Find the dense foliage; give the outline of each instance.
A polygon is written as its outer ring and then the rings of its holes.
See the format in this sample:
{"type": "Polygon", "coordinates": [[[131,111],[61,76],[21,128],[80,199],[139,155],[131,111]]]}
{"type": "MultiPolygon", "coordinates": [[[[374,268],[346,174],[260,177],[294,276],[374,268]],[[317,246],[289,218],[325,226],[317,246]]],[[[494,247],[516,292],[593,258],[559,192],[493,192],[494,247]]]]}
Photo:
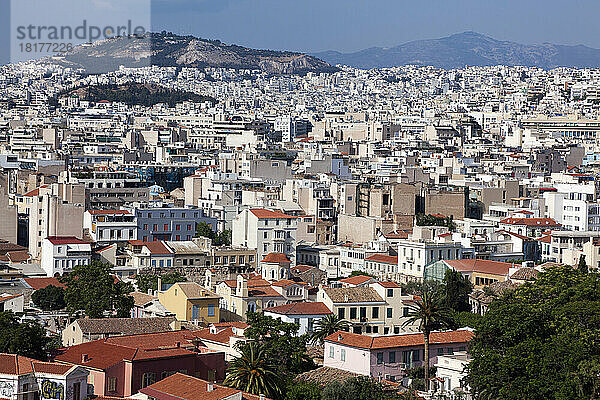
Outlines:
{"type": "Polygon", "coordinates": [[[118,85],[109,84],[103,85],[92,85],[62,93],[58,96],[68,96],[77,93],[81,93],[82,100],[86,100],[94,102],[105,100],[112,102],[118,102],[130,105],[140,105],[149,107],[159,103],[165,103],[172,107],[179,103],[187,101],[196,102],[202,102],[209,101],[216,103],[214,98],[189,92],[174,90],[154,85],[148,85],[136,83],[126,83],[128,84],[118,85]]]}
{"type": "Polygon", "coordinates": [[[459,271],[448,269],[445,274],[443,284],[439,289],[441,292],[441,300],[446,306],[457,312],[470,311],[471,307],[469,303],[469,294],[473,291],[473,286],[467,277],[462,275],[459,271]]]}
{"type": "Polygon", "coordinates": [[[66,304],[64,298],[64,289],[61,287],[57,287],[53,285],[48,286],[37,290],[33,293],[31,297],[34,304],[41,309],[45,311],[51,311],[60,310],[66,307],[66,304]]]}
{"type": "Polygon", "coordinates": [[[456,225],[453,221],[453,216],[447,217],[433,215],[417,214],[416,219],[416,226],[443,226],[447,227],[453,233],[456,229],[456,225]]]}
{"type": "Polygon", "coordinates": [[[323,389],[321,400],[382,400],[386,399],[382,386],[370,378],[361,376],[361,377],[350,378],[344,382],[332,382],[323,389]]]}
{"type": "Polygon", "coordinates": [[[513,291],[505,293],[493,302],[478,326],[478,330],[470,346],[473,359],[469,368],[468,382],[478,399],[595,399],[600,397],[600,306],[600,285],[597,273],[587,273],[568,267],[554,267],[540,274],[534,283],[528,283],[513,291]]]}
{"type": "Polygon", "coordinates": [[[227,246],[231,245],[232,235],[231,230],[227,229],[221,232],[217,232],[213,231],[210,224],[203,222],[199,222],[196,227],[196,236],[210,238],[214,246],[227,246]]]}
{"type": "Polygon", "coordinates": [[[224,384],[256,395],[263,394],[269,397],[278,399],[282,397],[282,389],[281,378],[276,372],[276,368],[273,360],[267,356],[266,348],[261,344],[254,342],[250,342],[240,348],[240,356],[235,358],[228,367],[227,374],[224,384]]]}
{"type": "MultiPolygon", "coordinates": [[[[154,291],[158,290],[158,279],[159,275],[151,274],[139,274],[136,278],[136,284],[139,291],[142,292],[147,293],[150,289],[154,291]]],[[[159,276],[162,284],[173,284],[179,282],[183,282],[188,281],[186,277],[180,273],[176,271],[172,271],[159,276]]]]}
{"type": "Polygon", "coordinates": [[[314,330],[310,336],[310,340],[314,343],[323,343],[325,338],[330,335],[341,330],[348,331],[350,326],[349,322],[341,319],[337,316],[333,314],[330,314],[318,320],[315,324],[314,330]]]}
{"type": "Polygon", "coordinates": [[[48,350],[51,340],[46,334],[44,328],[37,323],[32,321],[21,322],[11,311],[7,312],[0,312],[0,353],[7,353],[16,354],[44,361],[48,358],[48,350]]]}
{"type": "Polygon", "coordinates": [[[111,268],[109,264],[94,261],[89,265],[78,265],[74,267],[72,272],[60,279],[66,284],[65,299],[68,312],[72,314],[82,309],[89,318],[102,318],[105,312],[118,317],[128,317],[135,301],[128,294],[134,289],[129,285],[117,280],[111,273],[111,268]]]}

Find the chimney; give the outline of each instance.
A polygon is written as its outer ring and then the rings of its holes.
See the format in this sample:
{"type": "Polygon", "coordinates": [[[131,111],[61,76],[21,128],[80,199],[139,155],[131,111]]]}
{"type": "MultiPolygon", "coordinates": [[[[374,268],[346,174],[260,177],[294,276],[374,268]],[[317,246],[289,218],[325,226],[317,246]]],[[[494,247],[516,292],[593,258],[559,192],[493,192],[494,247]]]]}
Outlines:
{"type": "Polygon", "coordinates": [[[162,285],[162,281],[160,275],[157,279],[157,291],[160,292],[161,292],[162,285]]]}
{"type": "Polygon", "coordinates": [[[87,363],[89,360],[88,354],[82,354],[81,358],[81,362],[83,363],[87,363]]]}
{"type": "Polygon", "coordinates": [[[342,334],[340,334],[342,333],[338,334],[338,341],[340,341],[341,342],[343,338],[342,334]]]}
{"type": "Polygon", "coordinates": [[[212,392],[214,389],[214,384],[211,382],[207,382],[207,392],[212,392]]]}
{"type": "Polygon", "coordinates": [[[346,292],[344,295],[344,301],[347,302],[349,301],[349,296],[346,292]]]}
{"type": "Polygon", "coordinates": [[[259,400],[265,400],[266,398],[264,394],[260,394],[259,396],[259,400]]]}
{"type": "Polygon", "coordinates": [[[176,347],[179,348],[181,347],[181,342],[179,341],[176,342],[176,347]]]}

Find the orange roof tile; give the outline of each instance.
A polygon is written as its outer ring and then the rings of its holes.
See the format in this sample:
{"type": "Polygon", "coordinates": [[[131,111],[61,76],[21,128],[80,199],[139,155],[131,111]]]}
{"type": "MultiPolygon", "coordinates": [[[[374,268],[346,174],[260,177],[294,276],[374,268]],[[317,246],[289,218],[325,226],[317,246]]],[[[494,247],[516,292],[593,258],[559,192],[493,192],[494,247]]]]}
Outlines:
{"type": "Polygon", "coordinates": [[[330,309],[322,302],[299,302],[295,303],[291,303],[283,305],[276,306],[265,309],[264,311],[271,312],[283,315],[326,315],[332,313],[330,309]]]}
{"type": "Polygon", "coordinates": [[[394,265],[398,263],[398,258],[397,256],[393,256],[386,254],[374,254],[370,256],[365,258],[365,261],[377,262],[379,263],[394,264],[394,265]]]}
{"type": "Polygon", "coordinates": [[[270,263],[288,264],[291,263],[291,262],[287,256],[285,254],[281,253],[268,253],[261,262],[270,263]]]}
{"type": "Polygon", "coordinates": [[[274,211],[265,209],[250,209],[250,212],[258,218],[261,219],[287,219],[285,218],[294,219],[298,217],[294,216],[288,215],[278,211],[274,211]]]}
{"type": "MultiPolygon", "coordinates": [[[[348,332],[340,331],[325,338],[326,341],[352,347],[372,350],[377,349],[395,348],[420,346],[424,345],[423,333],[416,333],[386,336],[382,336],[372,337],[348,332]]],[[[455,330],[457,331],[433,332],[430,335],[430,344],[468,343],[474,336],[473,331],[466,329],[455,330]]]]}
{"type": "Polygon", "coordinates": [[[444,260],[444,262],[454,269],[460,272],[476,272],[502,276],[506,276],[513,264],[509,263],[487,260],[477,259],[462,259],[458,260],[444,260]]]}

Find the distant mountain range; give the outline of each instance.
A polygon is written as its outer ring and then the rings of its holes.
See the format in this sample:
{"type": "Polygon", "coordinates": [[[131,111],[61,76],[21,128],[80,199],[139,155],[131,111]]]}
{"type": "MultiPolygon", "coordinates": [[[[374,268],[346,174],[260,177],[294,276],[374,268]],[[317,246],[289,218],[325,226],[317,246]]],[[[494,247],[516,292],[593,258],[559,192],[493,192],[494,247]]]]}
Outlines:
{"type": "Polygon", "coordinates": [[[473,66],[505,65],[514,66],[518,65],[527,66],[533,66],[548,69],[562,66],[584,68],[600,67],[600,50],[580,45],[575,46],[559,45],[547,43],[536,45],[526,45],[508,41],[500,41],[475,32],[465,32],[438,39],[413,41],[395,47],[387,48],[375,47],[351,53],[342,53],[335,51],[328,51],[311,54],[333,65],[346,65],[364,69],[398,66],[414,64],[421,65],[428,65],[445,69],[460,68],[466,65],[473,66]]]}
{"type": "Polygon", "coordinates": [[[120,37],[101,41],[91,44],[76,46],[73,50],[58,57],[51,58],[51,62],[76,68],[84,68],[90,73],[101,73],[116,70],[121,65],[128,67],[138,67],[151,65],[189,67],[220,67],[238,69],[259,69],[270,74],[300,74],[308,72],[335,72],[336,68],[313,56],[294,52],[251,49],[235,45],[227,45],[217,40],[209,40],[188,36],[181,36],[169,33],[148,33],[141,37],[120,37]]]}

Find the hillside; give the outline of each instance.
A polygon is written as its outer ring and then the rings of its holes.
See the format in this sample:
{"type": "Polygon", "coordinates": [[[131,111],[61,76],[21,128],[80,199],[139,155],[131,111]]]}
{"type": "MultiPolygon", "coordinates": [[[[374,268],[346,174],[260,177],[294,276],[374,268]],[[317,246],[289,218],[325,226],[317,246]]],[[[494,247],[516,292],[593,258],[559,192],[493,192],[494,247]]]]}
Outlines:
{"type": "Polygon", "coordinates": [[[93,44],[77,46],[71,51],[60,57],[53,58],[52,62],[77,68],[83,68],[92,73],[100,73],[115,70],[121,65],[128,67],[139,67],[151,65],[189,67],[220,67],[238,69],[258,69],[271,74],[300,74],[308,72],[334,72],[336,68],[315,57],[300,53],[252,49],[234,45],[228,45],[216,40],[209,40],[188,36],[180,36],[169,33],[149,33],[140,38],[122,37],[100,41],[93,44]]]}
{"type": "Polygon", "coordinates": [[[438,39],[413,41],[395,47],[387,48],[375,47],[351,53],[342,53],[334,51],[329,51],[312,54],[334,65],[340,64],[363,68],[379,68],[414,64],[419,65],[429,65],[439,68],[449,69],[464,67],[465,65],[474,66],[504,65],[513,66],[520,65],[537,67],[548,69],[564,66],[569,67],[588,68],[600,66],[600,50],[580,45],[576,46],[559,45],[547,43],[536,45],[526,45],[508,41],[501,41],[473,32],[465,32],[438,39]]]}

